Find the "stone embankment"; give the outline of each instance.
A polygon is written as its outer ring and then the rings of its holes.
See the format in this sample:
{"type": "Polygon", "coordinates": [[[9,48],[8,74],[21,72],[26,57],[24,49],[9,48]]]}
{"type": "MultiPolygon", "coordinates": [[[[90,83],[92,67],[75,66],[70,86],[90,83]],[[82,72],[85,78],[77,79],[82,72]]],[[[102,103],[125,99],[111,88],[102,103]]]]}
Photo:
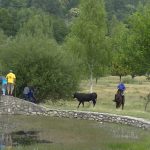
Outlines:
{"type": "Polygon", "coordinates": [[[5,96],[1,96],[0,101],[0,114],[3,115],[21,115],[19,114],[26,115],[40,115],[56,117],[75,118],[79,119],[94,120],[100,122],[110,122],[124,124],[133,126],[145,129],[150,129],[150,121],[141,118],[137,118],[126,116],[122,116],[113,114],[94,112],[81,111],[65,110],[60,110],[50,109],[34,104],[21,99],[15,97],[5,96]]]}

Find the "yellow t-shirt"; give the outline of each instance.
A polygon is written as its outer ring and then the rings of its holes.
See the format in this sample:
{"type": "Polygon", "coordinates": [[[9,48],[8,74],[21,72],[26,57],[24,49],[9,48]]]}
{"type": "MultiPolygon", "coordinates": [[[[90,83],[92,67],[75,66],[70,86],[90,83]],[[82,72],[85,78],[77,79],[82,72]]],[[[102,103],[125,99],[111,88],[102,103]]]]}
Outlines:
{"type": "Polygon", "coordinates": [[[6,77],[8,83],[14,83],[14,82],[16,78],[15,74],[11,73],[8,73],[6,77]]]}

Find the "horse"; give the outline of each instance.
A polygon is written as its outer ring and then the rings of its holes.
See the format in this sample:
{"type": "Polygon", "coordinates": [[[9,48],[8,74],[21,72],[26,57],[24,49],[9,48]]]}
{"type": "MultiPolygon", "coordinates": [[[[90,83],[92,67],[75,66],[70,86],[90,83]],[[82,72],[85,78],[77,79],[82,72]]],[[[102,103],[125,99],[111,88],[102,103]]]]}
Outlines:
{"type": "Polygon", "coordinates": [[[118,91],[116,95],[115,93],[115,98],[114,102],[116,102],[116,108],[120,108],[121,104],[122,106],[122,111],[124,108],[125,100],[125,96],[121,94],[123,93],[118,91]]]}
{"type": "Polygon", "coordinates": [[[84,102],[88,102],[92,101],[93,103],[93,107],[94,107],[96,103],[97,95],[96,93],[74,93],[73,99],[74,98],[76,98],[79,102],[77,109],[78,107],[79,109],[79,107],[82,102],[83,108],[84,106],[84,102]]]}

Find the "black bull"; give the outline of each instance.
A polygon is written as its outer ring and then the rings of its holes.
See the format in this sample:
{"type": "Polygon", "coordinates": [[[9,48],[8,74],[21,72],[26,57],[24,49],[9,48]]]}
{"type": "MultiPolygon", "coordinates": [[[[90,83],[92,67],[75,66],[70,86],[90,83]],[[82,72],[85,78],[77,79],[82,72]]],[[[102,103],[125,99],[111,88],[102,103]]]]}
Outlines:
{"type": "Polygon", "coordinates": [[[88,102],[92,101],[93,103],[93,107],[94,107],[96,103],[97,95],[96,93],[74,93],[74,97],[72,98],[76,98],[79,102],[78,107],[78,109],[80,105],[82,102],[83,108],[84,106],[84,102],[88,102]]]}

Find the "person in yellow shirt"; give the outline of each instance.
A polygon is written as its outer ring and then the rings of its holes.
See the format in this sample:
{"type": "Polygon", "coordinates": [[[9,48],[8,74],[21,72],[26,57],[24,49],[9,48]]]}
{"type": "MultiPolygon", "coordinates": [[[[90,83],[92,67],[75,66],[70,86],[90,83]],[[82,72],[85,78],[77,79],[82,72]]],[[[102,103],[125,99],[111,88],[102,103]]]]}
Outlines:
{"type": "Polygon", "coordinates": [[[6,74],[7,84],[7,94],[12,96],[13,95],[14,85],[16,81],[16,77],[12,70],[11,69],[7,75],[6,74]]]}

